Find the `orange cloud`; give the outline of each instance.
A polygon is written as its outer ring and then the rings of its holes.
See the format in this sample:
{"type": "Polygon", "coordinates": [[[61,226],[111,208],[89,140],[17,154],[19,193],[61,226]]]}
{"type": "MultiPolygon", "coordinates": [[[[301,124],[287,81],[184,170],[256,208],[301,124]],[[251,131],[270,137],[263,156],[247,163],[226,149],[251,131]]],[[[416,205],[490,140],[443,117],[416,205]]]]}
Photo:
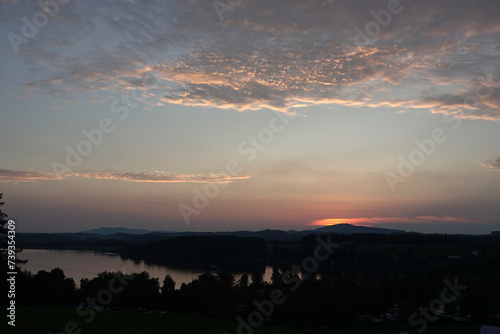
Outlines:
{"type": "Polygon", "coordinates": [[[479,162],[480,164],[489,169],[493,171],[500,171],[500,157],[498,157],[486,162],[479,162]]]}
{"type": "Polygon", "coordinates": [[[52,173],[47,173],[31,172],[0,169],[0,183],[9,183],[32,182],[47,180],[53,180],[64,179],[72,177],[80,177],[92,179],[118,180],[131,182],[181,183],[228,183],[251,178],[251,175],[208,174],[194,174],[172,173],[161,171],[156,171],[152,173],[146,172],[128,172],[106,171],[76,171],[59,175],[52,173]]]}
{"type": "Polygon", "coordinates": [[[0,168],[0,183],[10,183],[29,182],[33,182],[43,180],[57,180],[58,178],[56,174],[50,173],[44,173],[25,171],[19,171],[3,169],[0,168]]]}
{"type": "Polygon", "coordinates": [[[361,218],[335,218],[316,220],[306,225],[315,226],[327,226],[345,223],[353,225],[364,226],[375,226],[379,224],[386,223],[432,223],[439,222],[443,223],[447,222],[460,223],[476,223],[479,221],[476,219],[460,217],[454,217],[426,216],[419,216],[417,217],[383,217],[361,218]]]}

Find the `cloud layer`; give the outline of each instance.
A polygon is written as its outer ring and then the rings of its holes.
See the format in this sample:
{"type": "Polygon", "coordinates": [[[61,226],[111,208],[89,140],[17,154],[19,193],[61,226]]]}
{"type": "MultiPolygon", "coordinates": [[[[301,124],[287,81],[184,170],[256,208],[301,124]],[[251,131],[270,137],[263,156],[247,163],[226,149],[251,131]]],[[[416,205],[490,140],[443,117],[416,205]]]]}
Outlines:
{"type": "Polygon", "coordinates": [[[500,171],[500,157],[498,157],[486,162],[480,162],[480,164],[487,168],[488,168],[495,171],[500,171]]]}
{"type": "Polygon", "coordinates": [[[480,219],[476,218],[454,217],[421,216],[416,217],[383,217],[361,218],[337,218],[316,220],[307,225],[316,226],[327,226],[345,223],[354,225],[365,226],[376,226],[382,224],[390,224],[394,223],[403,224],[424,224],[447,223],[457,224],[476,223],[481,223],[480,219]]]}
{"type": "MultiPolygon", "coordinates": [[[[499,1],[402,1],[393,15],[387,11],[388,1],[319,0],[246,1],[224,13],[222,22],[210,1],[89,1],[73,1],[59,7],[58,13],[28,43],[19,45],[19,56],[29,65],[23,82],[27,93],[38,91],[70,100],[77,99],[79,93],[139,89],[155,104],[176,104],[245,110],[268,108],[291,113],[297,108],[319,104],[393,108],[398,111],[421,108],[437,113],[450,114],[465,118],[500,120],[500,26],[497,15],[500,10],[499,1]],[[145,75],[155,76],[155,85],[146,84],[145,75]]],[[[38,8],[27,1],[1,3],[0,22],[20,35],[22,25],[21,16],[30,17],[38,8]]]]}
{"type": "Polygon", "coordinates": [[[4,169],[0,169],[0,183],[5,183],[10,182],[14,183],[25,182],[33,182],[45,180],[58,180],[57,175],[52,173],[43,173],[27,171],[19,171],[4,169]]]}
{"type": "Polygon", "coordinates": [[[32,182],[48,180],[61,180],[75,177],[91,179],[108,180],[116,180],[132,182],[153,183],[228,183],[251,178],[251,175],[208,174],[185,174],[162,172],[157,171],[152,173],[146,172],[128,172],[106,171],[77,171],[60,175],[52,173],[45,173],[25,171],[19,171],[4,169],[0,169],[0,183],[15,183],[32,182]]]}

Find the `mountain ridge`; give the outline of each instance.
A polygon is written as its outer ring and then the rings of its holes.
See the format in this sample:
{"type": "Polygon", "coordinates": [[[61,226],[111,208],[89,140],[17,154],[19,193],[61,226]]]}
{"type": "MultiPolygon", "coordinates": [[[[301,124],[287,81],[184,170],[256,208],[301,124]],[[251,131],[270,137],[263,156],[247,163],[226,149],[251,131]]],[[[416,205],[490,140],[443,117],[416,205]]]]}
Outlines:
{"type": "Polygon", "coordinates": [[[101,228],[87,230],[85,231],[79,231],[75,233],[84,234],[91,234],[106,235],[122,233],[127,234],[144,234],[153,233],[157,231],[153,231],[144,229],[132,229],[121,227],[99,227],[101,228]]]}
{"type": "Polygon", "coordinates": [[[339,233],[346,234],[363,233],[386,234],[409,233],[403,230],[390,229],[374,227],[353,225],[345,223],[340,223],[342,224],[331,225],[318,228],[313,231],[319,232],[318,231],[329,233],[339,233]]]}
{"type": "Polygon", "coordinates": [[[369,234],[386,234],[409,233],[403,230],[388,229],[382,228],[364,226],[360,226],[344,223],[340,224],[325,226],[314,229],[304,230],[299,231],[295,230],[285,230],[267,229],[259,231],[247,231],[243,230],[239,231],[202,232],[186,232],[164,231],[155,231],[143,229],[132,229],[121,227],[101,227],[99,228],[76,232],[79,234],[92,234],[103,235],[124,234],[139,235],[155,233],[176,234],[216,234],[245,235],[265,235],[270,237],[279,235],[283,236],[288,235],[304,235],[316,233],[325,234],[331,233],[344,234],[354,234],[358,233],[369,234]]]}

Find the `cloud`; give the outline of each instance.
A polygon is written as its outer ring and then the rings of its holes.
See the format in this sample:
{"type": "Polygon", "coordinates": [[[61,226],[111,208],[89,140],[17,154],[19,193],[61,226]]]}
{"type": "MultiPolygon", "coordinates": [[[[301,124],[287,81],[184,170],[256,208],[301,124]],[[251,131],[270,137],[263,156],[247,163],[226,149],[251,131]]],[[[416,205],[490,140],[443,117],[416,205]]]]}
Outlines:
{"type": "Polygon", "coordinates": [[[479,162],[480,164],[489,169],[495,171],[500,171],[500,157],[498,157],[491,160],[487,162],[479,162]]]}
{"type": "Polygon", "coordinates": [[[392,223],[405,224],[415,224],[452,223],[477,223],[478,219],[459,217],[450,217],[428,216],[420,216],[416,217],[383,217],[361,218],[337,218],[316,220],[306,225],[315,226],[326,226],[340,224],[344,223],[361,226],[376,226],[382,224],[392,223]]]}
{"type": "Polygon", "coordinates": [[[251,178],[251,175],[238,175],[234,176],[227,174],[183,174],[163,172],[156,171],[152,173],[144,172],[128,172],[104,171],[99,172],[85,171],[80,172],[73,172],[65,175],[69,177],[80,177],[92,179],[120,180],[124,181],[135,182],[173,183],[228,183],[251,178]]]}
{"type": "Polygon", "coordinates": [[[56,174],[50,173],[44,173],[24,171],[17,171],[4,169],[0,169],[0,183],[11,183],[30,182],[34,182],[44,180],[57,180],[58,178],[56,174]]]}
{"type": "MultiPolygon", "coordinates": [[[[317,0],[245,1],[225,14],[222,23],[210,1],[193,0],[151,1],[88,1],[84,3],[72,2],[60,7],[60,11],[29,43],[20,45],[19,56],[28,64],[23,84],[28,92],[38,91],[69,100],[78,99],[80,93],[138,89],[146,92],[151,104],[165,103],[239,110],[271,109],[291,113],[293,108],[324,104],[335,104],[347,107],[422,108],[437,113],[452,114],[464,118],[499,119],[500,45],[500,26],[496,15],[500,10],[500,3],[493,1],[437,1],[401,2],[401,12],[393,15],[373,38],[360,37],[355,29],[366,32],[367,23],[377,21],[371,13],[386,10],[388,1],[317,0]],[[152,73],[160,79],[155,88],[144,84],[144,75],[152,73]],[[486,73],[491,73],[493,81],[486,83],[477,82],[486,73]],[[476,90],[484,85],[490,94],[478,94],[476,90]]],[[[26,1],[3,3],[0,24],[21,28],[21,15],[30,16],[37,8],[26,1]]]]}
{"type": "Polygon", "coordinates": [[[53,173],[46,173],[19,171],[0,169],[0,183],[13,183],[32,182],[48,180],[59,180],[76,177],[82,178],[104,180],[116,180],[132,182],[149,183],[229,183],[241,180],[250,179],[252,175],[207,174],[188,174],[172,173],[160,171],[156,171],[152,173],[146,172],[128,172],[106,171],[77,171],[63,174],[60,176],[53,173]]]}

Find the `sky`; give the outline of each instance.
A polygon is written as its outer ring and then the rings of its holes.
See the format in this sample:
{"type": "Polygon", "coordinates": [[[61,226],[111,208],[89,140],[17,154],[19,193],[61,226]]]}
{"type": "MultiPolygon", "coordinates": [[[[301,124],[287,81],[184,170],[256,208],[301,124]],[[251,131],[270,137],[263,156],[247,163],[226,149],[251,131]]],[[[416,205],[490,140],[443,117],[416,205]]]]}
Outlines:
{"type": "Polygon", "coordinates": [[[340,223],[391,228],[428,233],[462,233],[481,234],[500,229],[500,0],[373,0],[223,0],[111,1],[45,0],[39,1],[0,0],[0,187],[5,203],[2,210],[15,220],[19,232],[72,232],[107,226],[173,231],[226,231],[271,229],[302,230],[340,223]]]}

